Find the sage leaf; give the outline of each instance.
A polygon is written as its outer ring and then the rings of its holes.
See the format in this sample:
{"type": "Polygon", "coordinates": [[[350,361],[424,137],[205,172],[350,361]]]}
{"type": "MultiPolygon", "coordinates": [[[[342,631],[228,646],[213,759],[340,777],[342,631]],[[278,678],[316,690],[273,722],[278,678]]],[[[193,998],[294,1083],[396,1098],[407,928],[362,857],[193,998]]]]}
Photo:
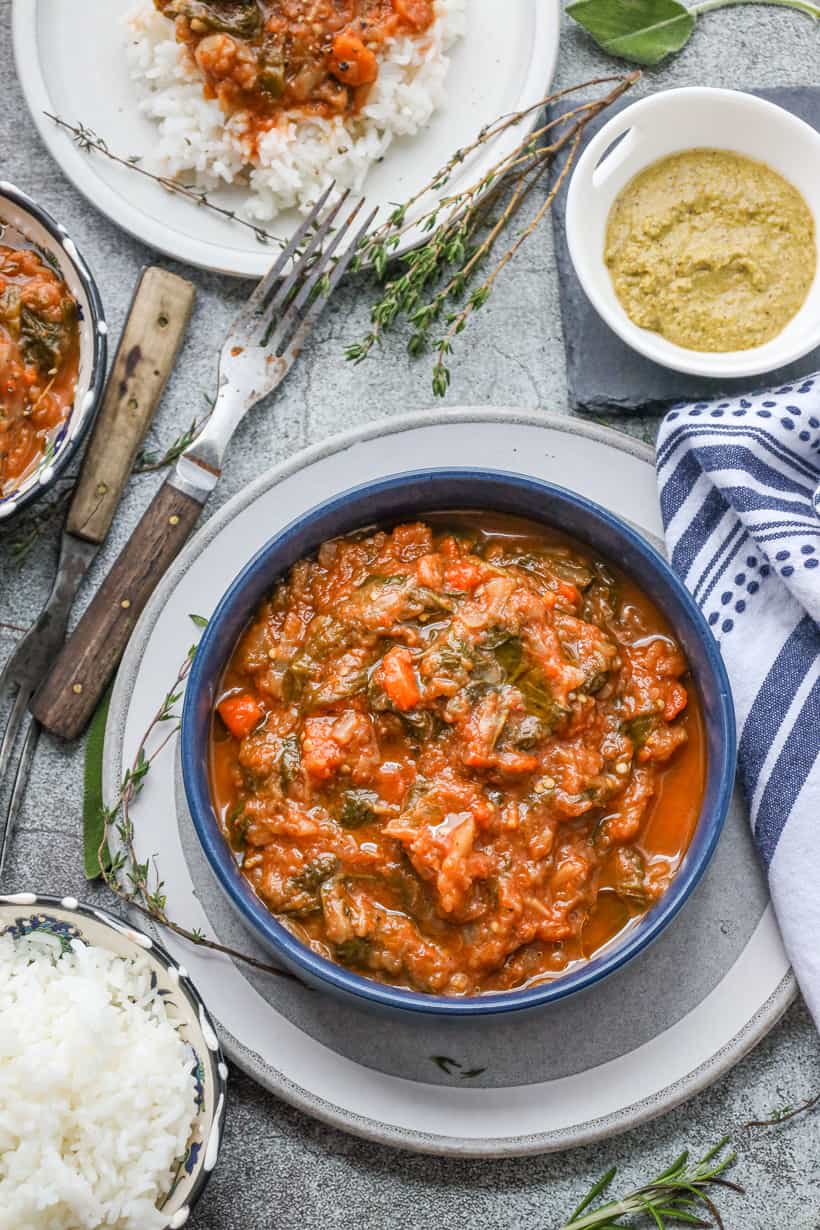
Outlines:
{"type": "Polygon", "coordinates": [[[644,65],[655,65],[669,55],[680,50],[688,41],[695,27],[696,17],[680,0],[574,0],[566,8],[567,13],[586,30],[600,47],[613,55],[644,65]]]}

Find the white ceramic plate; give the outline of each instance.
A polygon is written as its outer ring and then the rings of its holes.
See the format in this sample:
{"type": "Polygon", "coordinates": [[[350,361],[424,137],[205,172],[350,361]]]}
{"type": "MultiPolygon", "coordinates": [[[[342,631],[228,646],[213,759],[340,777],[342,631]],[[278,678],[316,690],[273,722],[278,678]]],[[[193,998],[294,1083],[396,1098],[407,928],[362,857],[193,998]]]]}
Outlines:
{"type": "MultiPolygon", "coordinates": [[[[795,988],[752,845],[744,808],[735,804],[707,875],[678,919],[648,951],[594,988],[523,1018],[466,1023],[414,1021],[407,1025],[343,1007],[318,992],[249,971],[230,960],[163,935],[167,947],[190,971],[219,1026],[223,1044],[232,1058],[269,1090],[330,1124],[378,1141],[424,1152],[470,1156],[514,1156],[587,1143],[655,1116],[709,1085],[761,1039],[789,1004],[795,988]]],[[[189,614],[210,614],[231,580],[263,542],[303,511],[367,479],[436,464],[520,471],[567,486],[621,514],[657,542],[661,530],[651,451],[622,434],[541,413],[454,408],[387,421],[316,446],[261,477],[212,516],[167,575],[139,622],[121,667],[111,705],[105,750],[105,795],[114,798],[121,775],[196,633],[189,614]]],[[[139,857],[157,855],[172,917],[253,954],[253,942],[229,910],[205,862],[184,804],[172,751],[156,760],[133,815],[139,857]]]]}
{"type": "MultiPolygon", "coordinates": [[[[155,138],[155,126],[139,114],[126,63],[122,19],[134,0],[14,0],[14,39],[17,70],[30,111],[46,146],[69,178],[97,208],[137,238],[172,257],[207,269],[243,276],[261,276],[270,265],[272,248],[260,244],[251,232],[162,189],[154,183],[97,155],[83,152],[43,114],[49,112],[76,124],[79,120],[105,140],[110,149],[126,157],[148,155],[155,138]]],[[[447,104],[417,136],[394,141],[381,163],[372,168],[364,187],[371,207],[404,200],[424,185],[457,149],[473,138],[481,127],[500,116],[533,105],[548,92],[557,56],[560,19],[559,0],[468,0],[466,36],[452,49],[447,104]]],[[[471,178],[487,169],[522,137],[524,128],[503,134],[468,165],[471,178]]],[[[296,214],[284,214],[268,227],[278,235],[288,236],[296,228],[296,214]]],[[[216,201],[232,209],[241,203],[241,188],[214,195],[216,201]]],[[[454,176],[448,190],[461,181],[454,176]]]]}

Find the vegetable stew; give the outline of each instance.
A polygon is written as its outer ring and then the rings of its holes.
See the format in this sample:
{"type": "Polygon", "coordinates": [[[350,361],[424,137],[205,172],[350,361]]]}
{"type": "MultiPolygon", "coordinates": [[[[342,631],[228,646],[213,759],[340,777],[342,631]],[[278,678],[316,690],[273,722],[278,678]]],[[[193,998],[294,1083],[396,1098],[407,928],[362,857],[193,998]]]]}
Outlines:
{"type": "Polygon", "coordinates": [[[59,274],[49,267],[35,251],[0,245],[0,494],[10,494],[41,460],[57,428],[65,421],[73,405],[79,364],[79,338],[76,304],[59,274]]]}
{"type": "Polygon", "coordinates": [[[156,9],[175,21],[176,39],[187,48],[204,79],[205,97],[217,99],[226,114],[249,110],[262,129],[284,114],[296,111],[326,118],[359,112],[379,74],[378,54],[387,38],[427,31],[435,17],[433,0],[155,0],[156,9]]]}
{"type": "Polygon", "coordinates": [[[265,904],[315,951],[385,982],[439,994],[464,995],[510,989],[557,977],[628,929],[667,890],[698,822],[705,777],[705,748],[701,714],[684,658],[660,612],[619,569],[551,528],[489,513],[439,514],[386,531],[369,531],[325,543],[314,558],[299,561],[254,615],[225,670],[213,718],[210,754],[212,796],[222,827],[250,884],[265,904]]]}

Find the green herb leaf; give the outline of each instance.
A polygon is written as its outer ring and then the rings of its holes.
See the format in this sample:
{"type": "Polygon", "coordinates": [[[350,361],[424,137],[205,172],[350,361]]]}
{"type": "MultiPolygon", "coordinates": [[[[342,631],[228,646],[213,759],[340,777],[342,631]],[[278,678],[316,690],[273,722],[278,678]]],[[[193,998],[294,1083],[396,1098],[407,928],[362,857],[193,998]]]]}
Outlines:
{"type": "Polygon", "coordinates": [[[621,729],[631,740],[636,748],[640,748],[644,746],[649,736],[657,725],[657,713],[650,713],[636,716],[623,724],[621,729]]]}
{"type": "MultiPolygon", "coordinates": [[[[105,814],[102,780],[103,746],[111,692],[110,687],[98,706],[90,725],[86,744],[84,774],[83,820],[83,854],[85,877],[90,880],[98,878],[102,872],[99,859],[99,851],[104,832],[105,814]]],[[[110,865],[110,856],[106,850],[104,855],[106,868],[110,865]]]]}
{"type": "Polygon", "coordinates": [[[298,738],[294,735],[289,735],[283,741],[279,764],[280,775],[283,790],[286,790],[300,772],[301,764],[301,748],[298,738]]]}
{"type": "Polygon", "coordinates": [[[611,54],[643,65],[655,65],[671,54],[680,50],[688,41],[695,27],[696,15],[678,0],[574,0],[565,8],[568,15],[585,29],[600,47],[611,54]]]}
{"type": "Polygon", "coordinates": [[[338,863],[337,856],[330,852],[324,852],[314,860],[306,864],[302,871],[293,877],[291,882],[296,887],[306,892],[312,893],[316,891],[322,883],[335,873],[338,863]]]}
{"type": "Polygon", "coordinates": [[[28,361],[34,364],[44,373],[48,373],[59,367],[67,340],[67,334],[65,322],[56,323],[46,320],[24,305],[20,315],[20,333],[24,355],[28,361]]]}
{"type": "Polygon", "coordinates": [[[351,789],[343,792],[338,819],[340,824],[347,829],[355,829],[372,822],[377,818],[375,809],[381,801],[376,793],[367,789],[351,789]]]}
{"type": "Polygon", "coordinates": [[[354,937],[337,945],[335,951],[336,956],[343,964],[358,966],[365,965],[371,950],[371,944],[366,938],[354,937]]]}
{"type": "Polygon", "coordinates": [[[186,17],[204,30],[227,33],[242,38],[251,38],[258,34],[261,24],[261,13],[256,3],[252,3],[247,0],[172,0],[165,10],[166,15],[186,17]]]}
{"type": "Polygon", "coordinates": [[[196,627],[203,629],[207,627],[208,621],[205,617],[194,613],[190,613],[189,617],[196,627]]]}

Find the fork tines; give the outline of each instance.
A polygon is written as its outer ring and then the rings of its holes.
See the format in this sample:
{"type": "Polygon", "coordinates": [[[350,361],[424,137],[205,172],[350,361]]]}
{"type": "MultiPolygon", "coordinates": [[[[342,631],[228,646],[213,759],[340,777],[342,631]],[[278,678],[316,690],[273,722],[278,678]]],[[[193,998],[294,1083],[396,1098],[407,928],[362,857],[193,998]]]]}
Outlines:
{"type": "Polygon", "coordinates": [[[307,332],[323,309],[329,296],[347,269],[377,213],[374,208],[355,233],[351,235],[352,227],[364,205],[364,198],[356,199],[344,220],[333,226],[351,195],[347,189],[332,200],[335,184],[331,184],[324,192],[246,303],[229,334],[230,341],[242,334],[247,345],[263,346],[277,356],[307,332]],[[348,241],[340,255],[335,255],[346,236],[348,241]]]}

